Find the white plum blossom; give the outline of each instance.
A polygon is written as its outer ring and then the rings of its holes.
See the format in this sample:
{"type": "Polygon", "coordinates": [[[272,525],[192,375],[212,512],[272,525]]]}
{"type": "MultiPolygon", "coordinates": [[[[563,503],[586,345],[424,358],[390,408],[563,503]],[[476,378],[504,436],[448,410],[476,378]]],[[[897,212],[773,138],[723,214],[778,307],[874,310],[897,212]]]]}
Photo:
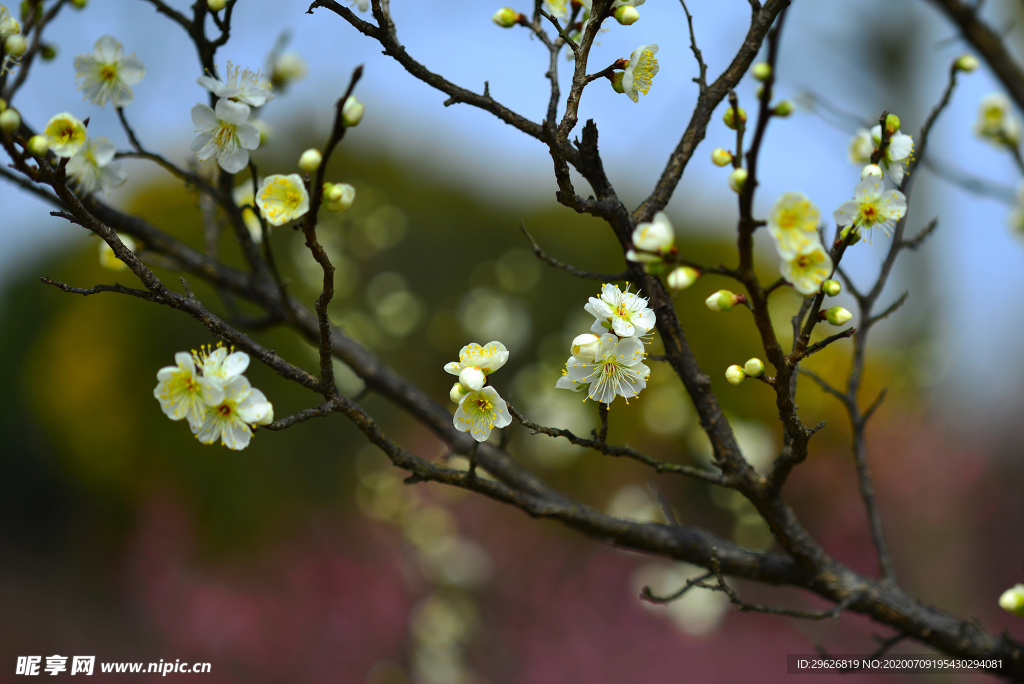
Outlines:
{"type": "Polygon", "coordinates": [[[493,428],[501,428],[510,424],[512,419],[505,402],[493,387],[488,386],[478,390],[470,391],[463,396],[453,419],[455,427],[462,432],[468,432],[478,442],[483,442],[487,440],[493,428]]]}
{"type": "Polygon", "coordinates": [[[999,146],[1016,146],[1021,140],[1021,122],[1014,112],[1010,101],[1003,93],[993,93],[984,97],[979,106],[978,118],[974,125],[974,132],[979,136],[999,146]]]}
{"type": "Polygon", "coordinates": [[[859,129],[849,143],[848,152],[848,157],[850,162],[857,165],[862,165],[869,164],[872,156],[875,150],[875,143],[872,138],[871,132],[866,129],[859,129]]]}
{"type": "Polygon", "coordinates": [[[200,426],[204,422],[207,410],[207,405],[203,398],[203,388],[193,354],[186,352],[179,352],[174,355],[176,365],[161,368],[157,374],[158,383],[153,392],[155,398],[159,401],[162,410],[171,420],[178,421],[186,418],[191,426],[200,426]]]}
{"type": "Polygon", "coordinates": [[[261,72],[248,69],[243,69],[228,62],[225,71],[225,79],[221,80],[212,76],[201,76],[197,78],[197,83],[202,87],[220,98],[242,103],[255,107],[260,107],[274,97],[270,81],[263,78],[261,72]]]}
{"type": "Polygon", "coordinates": [[[309,196],[302,178],[297,174],[282,175],[276,174],[267,177],[263,182],[257,193],[255,202],[261,213],[270,225],[278,226],[305,215],[309,210],[309,196]]]}
{"type": "Polygon", "coordinates": [[[636,337],[619,338],[612,333],[602,335],[593,360],[572,356],[567,360],[564,374],[556,383],[555,387],[577,391],[587,386],[588,398],[609,405],[618,395],[628,399],[637,396],[646,386],[646,382],[651,370],[642,362],[645,357],[644,344],[636,337]]]}
{"type": "Polygon", "coordinates": [[[241,450],[249,445],[252,434],[251,424],[269,424],[273,418],[273,408],[261,391],[252,387],[245,376],[237,376],[223,387],[222,399],[217,404],[209,405],[202,424],[197,425],[190,423],[190,427],[198,440],[204,444],[212,444],[219,439],[223,445],[233,450],[241,450]]]}
{"type": "MultiPolygon", "coordinates": [[[[905,196],[897,190],[883,191],[882,181],[869,176],[856,186],[854,199],[843,203],[834,213],[834,219],[840,227],[851,226],[863,236],[863,229],[879,228],[888,236],[896,222],[906,214],[907,205],[905,196]]],[[[870,233],[866,237],[870,243],[870,233]]]]}
{"type": "Polygon", "coordinates": [[[87,134],[85,126],[81,120],[66,112],[54,116],[49,120],[42,134],[48,144],[49,150],[59,157],[69,158],[74,156],[86,142],[87,134]]]}
{"type": "Polygon", "coordinates": [[[833,267],[832,259],[822,245],[816,243],[812,248],[795,256],[791,259],[782,261],[780,269],[783,278],[792,285],[796,291],[806,296],[814,295],[820,292],[822,283],[832,275],[833,267]]]}
{"type": "Polygon", "coordinates": [[[777,250],[782,259],[791,259],[819,243],[818,228],[821,222],[820,210],[801,192],[787,192],[780,196],[768,215],[767,226],[769,232],[775,240],[777,250]]]}
{"type": "Polygon", "coordinates": [[[623,72],[621,82],[622,92],[628,96],[633,102],[638,102],[639,94],[648,94],[654,77],[659,71],[658,60],[653,56],[660,50],[657,44],[648,44],[639,47],[633,51],[628,64],[623,72]]]}
{"type": "Polygon", "coordinates": [[[668,218],[664,212],[657,212],[651,222],[639,224],[633,232],[632,237],[633,248],[629,249],[626,255],[627,260],[638,262],[657,262],[674,247],[674,230],[668,218]]]}
{"type": "Polygon", "coordinates": [[[243,374],[248,367],[250,360],[249,356],[243,352],[230,351],[221,345],[214,348],[206,346],[200,348],[199,352],[193,352],[194,359],[201,372],[200,383],[203,387],[205,401],[210,405],[215,405],[221,403],[225,392],[225,388],[243,374]]]}
{"type": "Polygon", "coordinates": [[[647,307],[648,300],[628,291],[623,292],[615,284],[604,284],[599,297],[591,297],[584,309],[596,318],[590,332],[601,334],[611,331],[620,337],[628,337],[645,334],[654,327],[656,320],[653,310],[647,307]]]}
{"type": "Polygon", "coordinates": [[[116,146],[108,137],[89,138],[69,161],[66,168],[67,173],[75,182],[82,193],[89,194],[122,185],[127,179],[119,164],[113,160],[117,150],[116,146]]]}
{"type": "Polygon", "coordinates": [[[450,362],[444,366],[444,370],[450,374],[458,376],[467,368],[474,368],[488,375],[503,366],[507,361],[509,353],[503,344],[497,341],[493,341],[483,346],[476,343],[472,343],[463,347],[460,351],[458,362],[450,362]]]}
{"type": "Polygon", "coordinates": [[[544,0],[542,6],[543,10],[555,18],[564,20],[569,18],[571,2],[570,0],[544,0]]]}
{"type": "Polygon", "coordinates": [[[136,57],[134,53],[125,57],[121,43],[111,36],[105,34],[96,42],[92,53],[75,56],[74,63],[78,87],[89,101],[102,107],[108,102],[112,102],[115,107],[125,107],[133,101],[134,95],[130,86],[139,82],[145,75],[145,68],[141,60],[136,57]]]}
{"type": "Polygon", "coordinates": [[[21,25],[9,12],[8,8],[4,5],[0,4],[0,41],[13,36],[20,34],[21,30],[21,25]]]}
{"type": "Polygon", "coordinates": [[[191,149],[202,162],[215,156],[220,167],[226,172],[236,173],[245,168],[249,161],[249,151],[258,148],[260,137],[258,129],[248,121],[250,110],[248,105],[226,99],[221,99],[217,101],[215,110],[204,104],[196,104],[190,113],[197,133],[191,144],[191,149]]]}

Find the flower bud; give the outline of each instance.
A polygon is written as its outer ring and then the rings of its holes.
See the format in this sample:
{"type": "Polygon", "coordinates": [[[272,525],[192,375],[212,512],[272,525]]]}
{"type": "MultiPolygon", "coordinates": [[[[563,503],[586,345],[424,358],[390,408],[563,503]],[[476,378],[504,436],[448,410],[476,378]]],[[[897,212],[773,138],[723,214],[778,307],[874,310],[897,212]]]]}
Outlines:
{"type": "Polygon", "coordinates": [[[746,169],[742,168],[737,168],[732,171],[729,177],[729,187],[734,191],[738,193],[742,192],[745,183],[748,177],[748,173],[746,169]]]}
{"type": "Polygon", "coordinates": [[[571,348],[571,354],[578,359],[588,362],[593,362],[596,358],[596,356],[600,342],[600,338],[593,334],[580,334],[574,338],[571,348]]]}
{"type": "Polygon", "coordinates": [[[327,203],[326,205],[329,210],[337,212],[345,210],[351,207],[354,202],[356,194],[355,188],[351,185],[342,183],[336,184],[324,183],[324,197],[327,203]]]}
{"type": "Polygon", "coordinates": [[[743,369],[746,375],[750,377],[760,377],[764,372],[764,363],[758,358],[755,357],[750,359],[744,364],[743,369]]]}
{"type": "Polygon", "coordinates": [[[631,261],[644,262],[660,261],[662,255],[669,252],[674,247],[674,231],[666,215],[662,212],[657,212],[651,222],[640,223],[634,230],[631,237],[633,248],[628,251],[626,258],[631,261]]]}
{"type": "Polygon", "coordinates": [[[964,54],[957,58],[954,63],[954,68],[961,71],[968,73],[975,71],[980,66],[980,62],[974,55],[968,54],[964,54]]]}
{"type": "Polygon", "coordinates": [[[841,284],[835,280],[830,279],[823,282],[821,289],[823,293],[829,296],[837,296],[841,291],[841,284]]]}
{"type": "Polygon", "coordinates": [[[705,302],[708,308],[713,311],[726,312],[731,310],[740,300],[739,296],[728,290],[723,289],[716,292],[707,298],[705,302]]]}
{"type": "Polygon", "coordinates": [[[667,283],[670,288],[674,290],[681,290],[689,288],[701,274],[694,268],[682,266],[675,269],[667,276],[667,283]]]}
{"type": "Polygon", "coordinates": [[[21,125],[21,118],[17,110],[12,108],[8,108],[0,112],[0,130],[6,135],[10,135],[18,131],[21,125]]]}
{"type": "Polygon", "coordinates": [[[883,176],[883,172],[880,166],[876,164],[868,164],[861,170],[861,180],[866,180],[869,176],[880,180],[883,176]]]}
{"type": "Polygon", "coordinates": [[[343,125],[347,127],[352,127],[358,125],[363,118],[364,110],[364,105],[353,96],[349,96],[344,103],[342,110],[342,117],[343,125]]]}
{"type": "Polygon", "coordinates": [[[1013,587],[1003,592],[999,599],[999,606],[1005,610],[1019,616],[1024,616],[1024,584],[1018,584],[1013,587]]]}
{"type": "Polygon", "coordinates": [[[726,110],[723,116],[723,120],[726,126],[734,130],[738,128],[738,125],[742,125],[746,123],[747,119],[747,114],[743,108],[737,108],[737,111],[730,105],[726,110]],[[738,109],[738,124],[736,115],[738,109]]]}
{"type": "Polygon", "coordinates": [[[457,404],[461,402],[462,397],[467,393],[459,382],[455,382],[450,391],[450,400],[457,404]]]}
{"type": "Polygon", "coordinates": [[[78,9],[84,9],[87,5],[87,0],[71,0],[71,4],[78,9]]]}
{"type": "Polygon", "coordinates": [[[774,107],[772,112],[775,116],[784,118],[790,116],[794,110],[794,104],[789,100],[783,100],[774,107]]]}
{"type": "Polygon", "coordinates": [[[317,170],[320,166],[322,162],[322,154],[315,148],[310,148],[302,153],[298,162],[299,167],[303,172],[311,173],[317,170]]]}
{"type": "Polygon", "coordinates": [[[492,21],[500,27],[505,28],[510,28],[516,25],[520,20],[522,15],[511,8],[506,7],[497,11],[492,17],[492,21]]]}
{"type": "Polygon", "coordinates": [[[27,42],[23,36],[19,34],[11,35],[4,41],[3,48],[6,55],[13,58],[19,58],[27,51],[27,42]]]}
{"type": "Polygon", "coordinates": [[[39,52],[41,58],[45,61],[53,61],[57,56],[58,52],[57,48],[54,44],[46,43],[42,43],[39,52]]]}
{"type": "Polygon", "coordinates": [[[825,320],[833,326],[842,326],[849,322],[852,318],[852,314],[846,309],[842,307],[836,306],[828,309],[825,313],[825,320]]]}
{"type": "Polygon", "coordinates": [[[638,10],[634,6],[625,5],[619,7],[614,10],[613,15],[616,21],[622,25],[630,25],[636,22],[640,17],[638,10]]]}
{"type": "Polygon", "coordinates": [[[732,153],[720,147],[713,149],[711,157],[712,161],[716,166],[723,167],[732,163],[733,159],[732,153]]]}
{"type": "Polygon", "coordinates": [[[886,129],[890,135],[898,131],[900,127],[901,122],[898,116],[894,114],[888,114],[886,118],[885,123],[886,129]]]}
{"type": "Polygon", "coordinates": [[[752,76],[759,81],[766,81],[771,76],[772,72],[771,65],[765,62],[760,62],[752,66],[752,76]]]}
{"type": "Polygon", "coordinates": [[[275,57],[270,69],[269,79],[273,87],[282,90],[292,83],[305,77],[308,71],[308,66],[303,58],[297,52],[289,51],[275,57]]]}
{"type": "Polygon", "coordinates": [[[27,142],[26,148],[29,153],[36,157],[45,157],[49,150],[49,145],[45,137],[41,135],[34,135],[27,142]]]}
{"type": "Polygon", "coordinates": [[[459,381],[462,386],[468,390],[476,391],[481,389],[486,381],[486,377],[483,371],[476,367],[467,367],[462,370],[459,375],[459,381]]]}
{"type": "Polygon", "coordinates": [[[224,9],[226,5],[226,0],[207,0],[207,5],[209,9],[214,12],[217,12],[224,9]]]}
{"type": "Polygon", "coordinates": [[[747,376],[743,368],[735,364],[728,367],[725,373],[725,377],[729,383],[738,386],[745,380],[747,376]]]}

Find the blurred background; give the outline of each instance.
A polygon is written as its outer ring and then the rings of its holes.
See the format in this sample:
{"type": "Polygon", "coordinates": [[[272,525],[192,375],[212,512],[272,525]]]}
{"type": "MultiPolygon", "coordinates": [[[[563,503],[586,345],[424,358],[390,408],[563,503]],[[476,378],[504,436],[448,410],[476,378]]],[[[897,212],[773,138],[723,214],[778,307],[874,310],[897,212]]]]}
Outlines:
{"type": "MultiPolygon", "coordinates": [[[[430,485],[403,486],[401,473],[341,419],[308,422],[282,433],[260,432],[243,453],[197,444],[184,424],[167,421],[152,396],[156,371],[178,352],[213,342],[193,320],[125,297],[71,297],[39,283],[44,275],[80,286],[133,280],[99,267],[97,242],[7,184],[0,258],[0,387],[5,389],[0,420],[0,682],[12,681],[17,655],[96,655],[99,661],[211,661],[210,682],[552,682],[695,681],[783,681],[787,653],[869,653],[887,632],[852,614],[827,625],[736,613],[722,595],[698,589],[667,607],[639,601],[641,587],[670,594],[697,570],[602,546],[492,502],[430,485]]],[[[597,425],[596,407],[554,387],[572,339],[593,321],[582,307],[598,288],[538,262],[518,228],[523,222],[549,254],[591,271],[620,272],[623,260],[604,224],[557,206],[549,158],[541,145],[469,106],[451,106],[380,54],[380,49],[327,11],[304,14],[305,4],[243,0],[221,60],[256,69],[283,33],[309,65],[308,75],[259,112],[273,132],[253,157],[265,173],[291,173],[301,151],[327,138],[333,105],[357,63],[367,65],[358,93],[367,116],[347,137],[327,176],[358,189],[353,209],[324,219],[320,233],[338,270],[332,319],[391,365],[443,400],[452,379],[440,369],[467,343],[502,340],[512,355],[493,381],[501,394],[536,421],[586,434],[597,425]]],[[[909,303],[873,336],[864,400],[884,386],[891,392],[869,429],[870,459],[900,581],[927,602],[1021,637],[1022,626],[995,606],[1001,591],[1022,579],[1019,421],[1022,403],[1021,315],[1011,303],[1024,284],[1024,247],[1006,224],[1019,176],[1008,155],[971,135],[979,100],[998,88],[984,69],[964,77],[934,134],[930,170],[921,168],[911,204],[911,234],[938,215],[939,230],[923,249],[903,257],[885,303],[910,289],[909,303]],[[948,181],[983,178],[984,195],[948,181]]],[[[913,135],[941,94],[950,62],[966,48],[927,4],[878,2],[800,4],[788,12],[777,74],[779,95],[799,104],[796,115],[771,126],[762,159],[761,215],[786,190],[808,193],[826,215],[851,196],[860,169],[845,160],[855,128],[889,109],[913,135]]],[[[59,56],[38,69],[15,105],[36,128],[60,110],[91,118],[90,131],[126,144],[113,111],[84,103],[74,86],[73,58],[109,32],[148,66],[127,114],[145,145],[184,165],[193,132],[188,109],[207,98],[187,38],[144,1],[116,0],[62,16],[50,34],[59,56]]],[[[586,91],[580,116],[597,120],[608,174],[630,208],[645,197],[685,125],[696,94],[683,14],[673,3],[647,3],[633,27],[610,26],[591,56],[594,72],[644,43],[658,43],[661,69],[649,94],[636,105],[598,81],[586,91]]],[[[461,86],[483,90],[535,121],[545,108],[546,53],[521,30],[502,31],[488,20],[497,5],[395,2],[399,38],[414,57],[461,86]]],[[[771,546],[770,533],[743,500],[510,428],[512,454],[557,486],[600,509],[642,520],[661,519],[650,482],[673,504],[679,518],[760,550],[771,546]]],[[[805,423],[829,422],[786,491],[796,510],[829,552],[859,571],[873,574],[875,563],[849,453],[849,430],[837,403],[806,382],[798,398],[805,423]]],[[[727,385],[723,371],[760,352],[749,316],[711,314],[702,299],[727,283],[708,275],[676,298],[680,317],[751,462],[765,468],[781,440],[772,396],[761,384],[727,385]]],[[[730,262],[736,211],[726,172],[709,164],[710,150],[735,140],[717,115],[668,209],[683,252],[701,263],[730,262]]],[[[707,443],[677,379],[653,361],[650,384],[638,400],[612,408],[610,438],[667,460],[698,464],[708,459],[707,443]]],[[[126,160],[130,181],[110,199],[183,240],[201,245],[197,198],[147,164],[126,160]]],[[[690,7],[711,79],[724,69],[745,34],[748,5],[695,2],[690,7]]],[[[272,245],[295,293],[312,303],[320,273],[301,241],[288,227],[274,231],[272,245]]],[[[364,405],[400,443],[430,459],[444,456],[439,442],[372,393],[364,405]]],[[[256,365],[246,374],[284,416],[309,407],[316,398],[256,365]]],[[[852,250],[848,266],[859,283],[872,282],[889,243],[881,238],[852,250]]],[[[259,334],[260,342],[308,368],[316,368],[316,353],[282,329],[259,334]]],[[[748,600],[814,608],[822,605],[803,594],[735,583],[748,600]]],[[[990,1],[986,16],[1020,48],[1018,5],[990,1]]],[[[809,364],[837,382],[846,376],[850,346],[840,342],[809,364]]],[[[799,304],[788,291],[775,299],[780,322],[799,304]]],[[[764,278],[776,277],[771,245],[762,238],[764,278]]],[[[343,390],[360,393],[360,380],[338,365],[343,390]]],[[[745,79],[737,94],[752,113],[754,83],[745,79]]],[[[218,307],[217,295],[192,279],[198,296],[218,307]]]]}

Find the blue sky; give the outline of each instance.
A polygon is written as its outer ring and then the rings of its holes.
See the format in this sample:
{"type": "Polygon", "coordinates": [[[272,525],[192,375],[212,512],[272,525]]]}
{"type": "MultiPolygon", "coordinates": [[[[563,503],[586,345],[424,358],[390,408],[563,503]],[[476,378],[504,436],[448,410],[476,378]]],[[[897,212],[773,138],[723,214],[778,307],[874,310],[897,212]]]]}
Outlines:
{"type": "MultiPolygon", "coordinates": [[[[462,105],[443,108],[443,96],[416,81],[381,53],[378,47],[325,9],[308,16],[304,1],[240,0],[231,42],[220,54],[220,60],[257,68],[283,29],[310,65],[309,77],[265,109],[266,120],[280,130],[312,111],[326,134],[331,103],[344,88],[355,64],[367,65],[359,93],[368,111],[352,143],[391,153],[444,174],[512,207],[553,201],[554,182],[545,148],[485,113],[462,105]]],[[[932,325],[946,351],[935,354],[936,376],[955,405],[976,397],[1013,397],[1024,376],[1024,363],[1015,349],[1022,317],[1008,301],[1024,287],[1024,243],[1006,229],[1007,204],[961,191],[922,169],[912,204],[912,228],[940,216],[939,232],[923,252],[907,256],[911,272],[927,278],[929,293],[912,293],[902,325],[932,325]]],[[[778,71],[778,96],[796,99],[803,91],[821,93],[848,111],[870,118],[886,107],[899,112],[906,132],[915,133],[943,87],[949,62],[965,49],[927,3],[853,3],[795,3],[786,24],[778,71]],[[903,92],[889,93],[862,69],[862,43],[884,15],[886,25],[911,47],[913,76],[903,92]]],[[[89,51],[99,36],[111,33],[148,66],[127,113],[143,142],[184,163],[193,132],[188,110],[206,94],[194,83],[200,69],[184,34],[141,0],[94,0],[84,12],[67,11],[49,35],[61,51],[57,60],[42,65],[15,105],[36,128],[60,110],[93,117],[89,130],[125,144],[113,111],[84,102],[74,83],[73,56],[89,51]]],[[[685,19],[678,3],[654,0],[642,6],[640,22],[603,32],[589,62],[595,71],[645,43],[658,43],[661,69],[649,94],[636,105],[598,81],[585,91],[580,118],[598,121],[606,167],[626,204],[634,207],[653,184],[686,123],[695,98],[695,64],[685,36],[685,19]]],[[[539,120],[546,104],[546,52],[522,30],[499,30],[488,19],[498,6],[478,0],[457,3],[392,0],[399,38],[412,55],[458,84],[479,91],[487,80],[494,97],[533,120],[539,120]]],[[[764,152],[757,210],[764,215],[780,193],[798,189],[811,197],[826,215],[851,196],[859,171],[846,161],[846,145],[854,130],[840,130],[816,114],[801,111],[771,128],[764,152]]],[[[978,100],[998,87],[984,70],[964,78],[933,139],[935,157],[1011,189],[1021,178],[1008,157],[971,135],[978,100]]],[[[734,140],[717,115],[667,211],[700,224],[720,225],[735,218],[735,197],[726,187],[726,172],[709,164],[710,149],[734,140]]],[[[0,286],[25,256],[80,237],[64,222],[48,218],[42,206],[3,185],[6,219],[0,227],[6,248],[0,256],[0,286]]],[[[713,80],[725,67],[745,35],[748,4],[691,1],[699,43],[713,80]]],[[[884,239],[856,250],[848,265],[858,277],[869,278],[884,255],[884,239]]],[[[754,83],[747,79],[737,91],[752,110],[754,83]]],[[[567,60],[560,71],[566,84],[571,65],[567,60]]],[[[184,10],[190,3],[177,0],[169,3],[184,10]]],[[[151,172],[142,165],[133,165],[131,172],[151,172]]],[[[895,283],[890,294],[894,300],[902,290],[895,283]]]]}

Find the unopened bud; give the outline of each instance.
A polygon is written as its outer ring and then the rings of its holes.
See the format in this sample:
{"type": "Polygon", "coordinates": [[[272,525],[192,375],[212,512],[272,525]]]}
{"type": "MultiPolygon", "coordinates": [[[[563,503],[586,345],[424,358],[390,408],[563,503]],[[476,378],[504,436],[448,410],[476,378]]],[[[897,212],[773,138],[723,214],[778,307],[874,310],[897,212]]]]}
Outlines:
{"type": "Polygon", "coordinates": [[[772,72],[771,65],[765,62],[756,63],[752,68],[752,76],[759,81],[766,81],[771,76],[772,72]]]}
{"type": "Polygon", "coordinates": [[[13,58],[19,58],[27,51],[27,42],[23,36],[19,34],[16,34],[8,37],[4,42],[3,46],[5,54],[13,58]]]}
{"type": "Polygon", "coordinates": [[[700,274],[696,269],[689,267],[683,266],[675,269],[667,276],[667,283],[670,288],[674,290],[682,290],[690,287],[696,281],[700,274]]]}
{"type": "Polygon", "coordinates": [[[351,207],[354,202],[356,195],[355,189],[352,185],[342,183],[336,184],[325,183],[324,190],[325,201],[327,200],[326,206],[328,210],[338,212],[346,210],[351,207]]]}
{"type": "Polygon", "coordinates": [[[26,148],[29,153],[36,157],[45,157],[49,150],[49,145],[45,137],[41,135],[34,135],[27,142],[26,148]]]}
{"type": "Polygon", "coordinates": [[[975,71],[980,66],[980,62],[974,55],[968,54],[964,54],[957,58],[954,63],[955,69],[968,73],[975,71]]]}
{"type": "Polygon", "coordinates": [[[616,21],[622,25],[630,25],[636,22],[640,17],[638,10],[632,6],[625,5],[619,7],[614,10],[613,15],[616,21]]]}
{"type": "Polygon", "coordinates": [[[516,25],[520,20],[522,15],[511,8],[506,7],[497,11],[492,17],[492,21],[500,27],[505,28],[510,28],[516,25]]]}
{"type": "Polygon", "coordinates": [[[733,130],[737,129],[739,125],[745,124],[747,120],[747,114],[743,108],[734,109],[731,105],[726,110],[723,116],[723,120],[726,126],[733,130]],[[738,124],[737,121],[737,111],[738,113],[738,124]]]}
{"type": "Polygon", "coordinates": [[[886,129],[890,135],[893,134],[899,130],[901,122],[898,116],[894,114],[888,114],[885,121],[886,129]]]}
{"type": "Polygon", "coordinates": [[[842,326],[849,322],[852,318],[852,314],[846,309],[842,307],[836,306],[828,309],[825,313],[825,320],[833,326],[842,326]]]}
{"type": "Polygon", "coordinates": [[[836,280],[830,279],[823,282],[821,289],[823,293],[829,296],[837,296],[841,291],[841,284],[836,280]]]}
{"type": "Polygon", "coordinates": [[[713,150],[711,156],[712,161],[716,166],[723,167],[732,163],[733,159],[732,153],[720,147],[713,150]]]}
{"type": "Polygon", "coordinates": [[[1003,592],[999,599],[999,606],[1005,610],[1019,616],[1024,616],[1024,584],[1018,584],[1013,587],[1003,592]]]}
{"type": "Polygon", "coordinates": [[[743,168],[737,168],[730,173],[729,180],[729,187],[734,191],[738,193],[742,192],[746,181],[748,177],[748,171],[743,168]]]}
{"type": "Polygon", "coordinates": [[[729,383],[738,386],[745,380],[747,376],[743,368],[735,364],[728,367],[725,373],[725,377],[729,383]]]}
{"type": "Polygon", "coordinates": [[[349,96],[344,103],[342,110],[342,121],[344,126],[351,127],[358,125],[362,119],[364,114],[364,105],[353,96],[349,96]]]}
{"type": "Polygon", "coordinates": [[[880,166],[876,164],[868,164],[861,170],[861,180],[866,180],[869,176],[880,180],[883,176],[883,172],[880,166]]]}
{"type": "Polygon", "coordinates": [[[486,381],[486,377],[484,373],[481,369],[474,367],[467,367],[462,370],[459,375],[459,381],[462,386],[468,390],[477,391],[481,389],[486,381]]]}
{"type": "Polygon", "coordinates": [[[57,56],[58,52],[57,47],[53,44],[45,43],[40,45],[40,49],[39,53],[41,58],[45,61],[53,61],[57,56]]]}
{"type": "Polygon", "coordinates": [[[84,9],[87,5],[87,0],[71,0],[71,4],[78,9],[84,9]]]}
{"type": "Polygon", "coordinates": [[[467,393],[459,382],[455,382],[450,391],[450,400],[457,404],[460,403],[463,397],[467,393]]]}
{"type": "Polygon", "coordinates": [[[6,135],[10,135],[16,132],[21,127],[21,118],[17,110],[12,108],[8,108],[0,112],[0,130],[6,135]]]}
{"type": "Polygon", "coordinates": [[[316,171],[320,166],[322,162],[322,154],[315,148],[310,148],[303,152],[297,164],[301,170],[310,173],[316,171]]]}
{"type": "Polygon", "coordinates": [[[772,113],[778,117],[788,117],[794,112],[794,104],[789,100],[783,100],[775,106],[772,113]]]}
{"type": "Polygon", "coordinates": [[[760,377],[764,372],[764,363],[758,358],[755,357],[750,359],[744,364],[743,369],[747,376],[752,377],[760,377]]]}
{"type": "Polygon", "coordinates": [[[708,308],[714,311],[725,312],[729,311],[740,301],[740,297],[731,291],[722,289],[716,292],[707,298],[705,302],[708,308]]]}
{"type": "Polygon", "coordinates": [[[267,425],[271,424],[274,420],[274,411],[272,406],[268,401],[266,404],[267,408],[266,412],[260,417],[255,421],[259,425],[267,425]]]}
{"type": "Polygon", "coordinates": [[[593,362],[596,358],[600,342],[600,338],[596,335],[587,333],[579,335],[574,338],[571,347],[571,354],[578,359],[588,362],[593,362]]]}
{"type": "Polygon", "coordinates": [[[207,0],[207,5],[210,10],[215,12],[222,10],[226,7],[226,0],[207,0]]]}

